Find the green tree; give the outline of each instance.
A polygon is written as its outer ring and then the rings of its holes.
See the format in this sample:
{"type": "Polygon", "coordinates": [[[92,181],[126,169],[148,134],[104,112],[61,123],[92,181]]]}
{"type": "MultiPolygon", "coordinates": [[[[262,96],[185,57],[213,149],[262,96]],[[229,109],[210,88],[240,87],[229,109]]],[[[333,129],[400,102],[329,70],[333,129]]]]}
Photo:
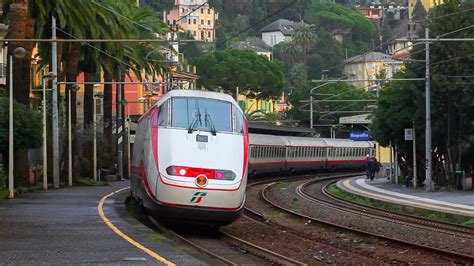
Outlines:
{"type": "Polygon", "coordinates": [[[235,92],[237,86],[240,91],[247,90],[251,90],[259,94],[259,98],[265,98],[269,96],[276,96],[281,94],[284,82],[283,73],[283,65],[278,61],[269,61],[267,57],[259,55],[252,51],[247,50],[228,49],[209,53],[193,60],[191,63],[197,66],[197,71],[200,78],[198,82],[198,86],[204,86],[209,89],[217,89],[222,88],[228,92],[230,92],[236,97],[235,92]]]}
{"type": "Polygon", "coordinates": [[[426,18],[427,14],[426,10],[423,5],[421,1],[422,0],[417,0],[417,1],[414,8],[412,12],[412,19],[416,21],[423,20],[426,18]]]}
{"type": "MultiPolygon", "coordinates": [[[[468,42],[434,42],[430,49],[431,73],[431,116],[432,136],[433,180],[440,185],[456,185],[454,173],[457,166],[466,169],[471,169],[474,158],[474,126],[472,122],[474,118],[474,98],[472,92],[472,81],[469,77],[474,71],[474,63],[472,55],[474,51],[474,45],[468,42]]],[[[414,121],[417,132],[417,142],[422,146],[418,150],[418,157],[422,166],[425,156],[423,146],[425,136],[424,131],[425,110],[423,104],[425,100],[425,82],[397,82],[386,84],[383,88],[377,110],[374,115],[373,129],[376,139],[385,144],[389,141],[398,146],[401,158],[411,158],[411,151],[402,138],[403,130],[414,121]]],[[[450,38],[474,38],[472,31],[467,30],[461,31],[457,30],[474,24],[474,17],[466,10],[474,8],[474,4],[455,0],[448,0],[445,4],[434,7],[430,12],[430,16],[445,18],[431,21],[427,24],[433,36],[438,36],[451,31],[450,38]],[[460,13],[455,16],[444,16],[453,13],[460,13]]],[[[425,73],[424,63],[415,62],[407,65],[407,70],[399,76],[403,77],[423,77],[425,73]]],[[[421,47],[413,47],[412,58],[419,60],[425,60],[421,47]]],[[[424,172],[421,168],[417,176],[423,176],[424,172]]]]}
{"type": "Polygon", "coordinates": [[[292,36],[292,40],[295,45],[300,47],[303,55],[303,82],[306,83],[307,81],[307,74],[308,76],[307,69],[308,69],[307,58],[308,52],[310,48],[314,47],[318,40],[318,37],[315,32],[315,26],[313,25],[303,23],[296,33],[292,36]]]}
{"type": "Polygon", "coordinates": [[[333,32],[335,30],[350,30],[349,41],[354,48],[349,50],[349,56],[355,55],[367,50],[372,44],[372,40],[376,39],[378,34],[375,24],[368,19],[355,8],[348,8],[336,3],[319,3],[315,1],[308,6],[304,17],[307,22],[313,24],[329,33],[333,32]]]}
{"type": "MultiPolygon", "coordinates": [[[[38,111],[30,110],[24,105],[14,101],[14,151],[36,148],[40,147],[42,143],[42,116],[38,111]]],[[[0,96],[0,150],[2,155],[4,167],[8,167],[9,133],[9,97],[0,96]]],[[[27,179],[23,178],[16,178],[16,184],[21,185],[27,185],[27,179]]],[[[16,164],[20,167],[25,167],[25,164],[16,164]]]]}

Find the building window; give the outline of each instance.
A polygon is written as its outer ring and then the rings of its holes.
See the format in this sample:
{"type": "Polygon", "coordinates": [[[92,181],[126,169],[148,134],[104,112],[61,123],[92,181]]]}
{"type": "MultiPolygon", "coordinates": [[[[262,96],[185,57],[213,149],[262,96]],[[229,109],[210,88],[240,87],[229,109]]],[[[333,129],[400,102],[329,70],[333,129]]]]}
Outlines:
{"type": "Polygon", "coordinates": [[[207,22],[208,27],[209,26],[211,25],[211,21],[209,19],[207,22]]]}
{"type": "Polygon", "coordinates": [[[203,8],[201,8],[201,14],[205,13],[204,12],[203,8]]]}
{"type": "Polygon", "coordinates": [[[208,36],[210,39],[211,36],[211,32],[208,32],[208,36]]]}
{"type": "Polygon", "coordinates": [[[207,13],[210,14],[211,13],[209,8],[208,10],[207,8],[207,13]]]}
{"type": "Polygon", "coordinates": [[[185,13],[185,9],[183,7],[182,9],[182,13],[185,13]]]}
{"type": "Polygon", "coordinates": [[[191,19],[188,19],[188,24],[191,24],[191,19]]]}
{"type": "Polygon", "coordinates": [[[204,25],[204,21],[205,20],[201,19],[201,25],[204,25]]]}
{"type": "Polygon", "coordinates": [[[270,40],[271,46],[272,46],[276,44],[276,35],[272,35],[270,36],[270,40]]]}
{"type": "Polygon", "coordinates": [[[195,18],[194,20],[193,18],[193,24],[196,24],[197,23],[195,18]]]}

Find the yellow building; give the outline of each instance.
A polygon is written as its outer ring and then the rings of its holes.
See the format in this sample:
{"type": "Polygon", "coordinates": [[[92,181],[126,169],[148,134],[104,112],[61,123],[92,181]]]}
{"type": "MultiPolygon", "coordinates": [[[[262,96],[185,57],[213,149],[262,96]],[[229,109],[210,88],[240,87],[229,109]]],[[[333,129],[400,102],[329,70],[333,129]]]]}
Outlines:
{"type": "Polygon", "coordinates": [[[401,61],[393,59],[390,55],[378,52],[372,52],[359,55],[346,59],[344,62],[344,73],[347,77],[348,80],[359,80],[357,81],[348,81],[348,83],[358,88],[362,88],[370,92],[376,91],[378,88],[378,82],[374,81],[370,81],[384,76],[386,78],[391,78],[394,74],[396,72],[404,67],[404,63],[401,61]]]}
{"type": "MultiPolygon", "coordinates": [[[[433,7],[437,5],[445,3],[444,2],[444,0],[420,0],[427,13],[432,7],[433,7]]],[[[408,16],[410,20],[412,18],[412,14],[417,1],[419,0],[408,0],[408,9],[409,11],[408,16]]]]}
{"type": "Polygon", "coordinates": [[[218,13],[206,3],[206,0],[175,0],[175,4],[172,10],[163,12],[163,20],[169,25],[178,24],[180,28],[189,33],[197,40],[201,40],[213,42],[215,39],[215,23],[218,18],[218,13]]]}

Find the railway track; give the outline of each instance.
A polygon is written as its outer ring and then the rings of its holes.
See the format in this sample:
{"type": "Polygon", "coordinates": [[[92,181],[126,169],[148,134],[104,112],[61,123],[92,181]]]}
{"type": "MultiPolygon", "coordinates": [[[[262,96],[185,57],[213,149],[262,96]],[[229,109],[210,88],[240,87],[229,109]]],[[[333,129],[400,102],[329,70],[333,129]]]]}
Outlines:
{"type": "MultiPolygon", "coordinates": [[[[261,192],[261,196],[264,201],[276,208],[291,214],[297,217],[306,219],[310,221],[321,223],[351,232],[353,232],[386,240],[407,246],[440,254],[453,258],[456,262],[470,262],[474,261],[474,256],[469,255],[456,252],[422,244],[415,243],[392,237],[385,236],[367,231],[329,222],[320,218],[309,216],[284,207],[271,201],[270,199],[266,197],[266,190],[274,184],[270,182],[261,192]]],[[[296,192],[300,197],[317,204],[340,211],[347,211],[359,215],[369,215],[373,218],[389,221],[396,221],[395,215],[391,218],[383,217],[381,213],[377,214],[373,213],[365,214],[364,209],[359,206],[354,210],[347,207],[343,208],[341,203],[329,202],[325,194],[326,200],[309,195],[306,193],[304,188],[312,184],[323,182],[326,184],[331,182],[336,179],[347,177],[347,175],[343,176],[338,176],[322,177],[316,180],[312,180],[304,183],[298,186],[296,192]]],[[[469,237],[468,234],[455,229],[451,234],[460,235],[464,237],[469,237]]],[[[438,230],[450,233],[449,227],[445,224],[436,230],[438,230]]],[[[422,226],[418,223],[411,223],[406,220],[405,225],[422,226]]],[[[258,216],[258,214],[250,214],[250,216],[258,216]]],[[[251,210],[247,210],[247,213],[251,213],[251,210]]],[[[261,220],[264,217],[260,217],[261,220]]]]}
{"type": "Polygon", "coordinates": [[[298,265],[305,265],[304,263],[288,258],[264,248],[248,242],[223,231],[210,230],[206,232],[197,234],[195,233],[184,232],[180,230],[172,229],[163,225],[156,221],[153,217],[148,217],[152,224],[162,231],[177,238],[198,250],[226,265],[298,265]]]}
{"type": "MultiPolygon", "coordinates": [[[[398,213],[375,207],[365,205],[339,198],[331,194],[327,190],[327,188],[332,182],[323,186],[324,187],[320,190],[327,199],[326,200],[322,197],[318,199],[343,210],[354,212],[360,215],[374,215],[374,217],[396,223],[408,225],[433,231],[433,232],[442,233],[468,239],[474,239],[474,228],[472,228],[455,224],[446,222],[432,220],[408,214],[398,213]]],[[[313,182],[308,182],[299,187],[301,193],[314,198],[314,197],[307,193],[307,187],[315,183],[313,182]]]]}

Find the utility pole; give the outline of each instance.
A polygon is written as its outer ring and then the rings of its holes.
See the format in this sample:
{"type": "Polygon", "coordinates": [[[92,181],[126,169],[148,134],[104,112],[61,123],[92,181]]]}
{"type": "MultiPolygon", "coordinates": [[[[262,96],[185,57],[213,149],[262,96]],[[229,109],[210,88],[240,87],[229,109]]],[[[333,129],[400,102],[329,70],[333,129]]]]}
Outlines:
{"type": "Polygon", "coordinates": [[[426,118],[425,141],[425,154],[426,166],[425,164],[426,170],[426,179],[425,181],[426,191],[430,192],[433,191],[432,172],[432,162],[431,149],[432,145],[431,126],[430,96],[430,64],[429,41],[429,28],[426,28],[425,31],[425,66],[426,70],[425,77],[425,102],[426,100],[425,106],[426,118]]]}
{"type": "Polygon", "coordinates": [[[413,120],[412,124],[413,138],[413,184],[414,188],[417,188],[417,173],[416,156],[416,138],[415,127],[415,123],[413,120]]]}
{"type": "Polygon", "coordinates": [[[313,97],[314,96],[310,95],[310,128],[313,129],[313,97]]]}
{"type": "Polygon", "coordinates": [[[60,177],[59,166],[59,145],[58,122],[58,106],[57,73],[57,42],[55,42],[56,38],[56,20],[54,16],[52,18],[52,43],[51,47],[52,57],[52,70],[54,77],[52,83],[52,135],[53,167],[53,187],[57,189],[59,186],[60,177]]]}
{"type": "MultiPolygon", "coordinates": [[[[117,104],[116,115],[117,118],[116,123],[117,150],[117,156],[118,174],[120,179],[123,180],[123,136],[124,132],[123,128],[122,105],[122,84],[117,84],[116,87],[117,91],[116,92],[116,100],[117,104]]],[[[122,75],[120,69],[118,69],[117,78],[120,82],[122,75]]]]}

